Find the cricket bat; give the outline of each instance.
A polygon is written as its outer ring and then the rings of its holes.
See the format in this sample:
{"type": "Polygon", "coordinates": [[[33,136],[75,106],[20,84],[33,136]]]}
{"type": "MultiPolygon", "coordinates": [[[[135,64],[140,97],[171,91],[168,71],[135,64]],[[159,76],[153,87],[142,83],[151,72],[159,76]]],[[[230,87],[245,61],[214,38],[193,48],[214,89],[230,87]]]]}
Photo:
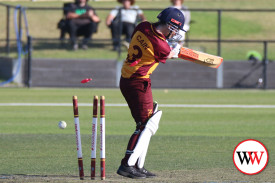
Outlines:
{"type": "Polygon", "coordinates": [[[183,47],[182,46],[178,55],[178,59],[179,58],[189,61],[205,66],[218,69],[217,68],[219,67],[223,60],[223,58],[218,56],[213,55],[198,51],[189,48],[183,47]]]}

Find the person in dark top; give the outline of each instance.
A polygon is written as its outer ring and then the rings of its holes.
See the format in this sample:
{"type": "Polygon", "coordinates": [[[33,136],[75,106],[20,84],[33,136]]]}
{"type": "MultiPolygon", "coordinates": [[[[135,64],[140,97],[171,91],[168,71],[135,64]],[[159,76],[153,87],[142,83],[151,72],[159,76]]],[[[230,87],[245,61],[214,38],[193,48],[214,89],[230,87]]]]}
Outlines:
{"type": "Polygon", "coordinates": [[[66,16],[66,17],[68,21],[68,25],[71,42],[73,46],[73,49],[76,50],[78,49],[77,34],[79,33],[84,36],[83,43],[82,41],[82,46],[83,50],[88,48],[87,44],[92,35],[95,31],[96,25],[96,23],[100,22],[100,18],[97,16],[95,11],[92,7],[87,4],[88,0],[75,0],[75,3],[71,3],[71,4],[68,8],[68,12],[66,16]]]}

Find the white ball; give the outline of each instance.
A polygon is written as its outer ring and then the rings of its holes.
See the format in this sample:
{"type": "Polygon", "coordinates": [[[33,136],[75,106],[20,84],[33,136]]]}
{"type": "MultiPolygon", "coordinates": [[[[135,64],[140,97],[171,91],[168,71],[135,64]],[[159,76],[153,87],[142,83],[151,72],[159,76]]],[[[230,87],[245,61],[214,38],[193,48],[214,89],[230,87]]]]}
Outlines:
{"type": "Polygon", "coordinates": [[[58,124],[59,128],[62,129],[66,128],[67,124],[65,121],[60,121],[58,124]]]}

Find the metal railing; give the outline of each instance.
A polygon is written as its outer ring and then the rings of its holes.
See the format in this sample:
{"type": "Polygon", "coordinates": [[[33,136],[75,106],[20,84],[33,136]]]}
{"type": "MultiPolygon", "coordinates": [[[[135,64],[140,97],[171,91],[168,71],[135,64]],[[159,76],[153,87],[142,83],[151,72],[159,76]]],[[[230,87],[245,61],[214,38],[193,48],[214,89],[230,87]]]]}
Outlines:
{"type": "MultiPolygon", "coordinates": [[[[253,43],[261,43],[265,44],[270,42],[274,44],[275,40],[224,40],[220,37],[222,37],[222,33],[221,29],[222,25],[222,12],[275,12],[275,9],[189,9],[189,11],[194,12],[217,12],[217,38],[215,39],[209,40],[201,39],[186,39],[186,43],[193,42],[216,42],[217,44],[217,55],[221,56],[221,43],[229,42],[233,42],[238,43],[238,42],[253,43]]],[[[6,39],[0,41],[5,41],[6,43],[6,53],[9,54],[10,50],[10,40],[11,42],[10,35],[10,12],[11,8],[15,10],[16,6],[14,6],[6,4],[0,2],[0,6],[5,6],[6,8],[6,39]]],[[[64,10],[64,8],[46,7],[24,7],[25,10],[40,10],[44,11],[59,10],[64,10]]],[[[19,15],[18,19],[19,29],[23,28],[22,27],[22,16],[21,9],[19,9],[19,15]]],[[[144,11],[160,11],[163,9],[147,8],[143,8],[144,11]]],[[[97,8],[96,11],[112,10],[112,8],[97,8]]],[[[42,40],[46,38],[42,38],[41,38],[35,37],[32,39],[37,40],[42,40]]],[[[106,41],[106,39],[103,39],[98,41],[106,41]]],[[[57,40],[53,38],[52,40],[53,40],[57,40]]],[[[45,39],[51,40],[47,38],[45,39]]]]}
{"type": "MultiPolygon", "coordinates": [[[[267,54],[268,56],[268,43],[275,43],[275,40],[228,40],[222,39],[222,29],[221,31],[222,23],[222,13],[225,12],[275,12],[275,9],[189,9],[189,11],[194,12],[217,12],[217,38],[208,40],[204,39],[190,39],[186,38],[186,43],[194,42],[202,42],[207,43],[205,42],[217,43],[217,55],[221,56],[222,49],[222,43],[261,43],[263,46],[264,54],[262,64],[263,62],[263,88],[267,88],[267,74],[266,70],[267,70],[268,59],[267,54]]],[[[6,6],[6,21],[7,19],[6,28],[6,39],[1,41],[6,41],[6,53],[9,54],[10,52],[10,11],[11,8],[17,8],[14,6],[8,5],[0,2],[0,6],[6,6]]],[[[64,10],[64,8],[42,7],[23,7],[27,10],[40,10],[44,11],[49,10],[64,10]]],[[[221,66],[217,73],[217,88],[222,88],[222,73],[223,67],[221,66]]],[[[20,30],[22,27],[22,14],[20,9],[19,11],[18,24],[20,30]]],[[[161,11],[161,9],[143,8],[143,11],[161,11]]],[[[111,10],[111,8],[97,8],[96,11],[107,10],[111,10]]],[[[46,39],[44,38],[39,38],[32,38],[33,40],[46,39]]],[[[102,42],[106,41],[106,39],[97,40],[102,42]]],[[[120,55],[121,50],[119,48],[118,54],[120,55]]],[[[51,40],[57,40],[56,38],[51,40]]],[[[49,40],[51,39],[45,38],[49,40]]]]}

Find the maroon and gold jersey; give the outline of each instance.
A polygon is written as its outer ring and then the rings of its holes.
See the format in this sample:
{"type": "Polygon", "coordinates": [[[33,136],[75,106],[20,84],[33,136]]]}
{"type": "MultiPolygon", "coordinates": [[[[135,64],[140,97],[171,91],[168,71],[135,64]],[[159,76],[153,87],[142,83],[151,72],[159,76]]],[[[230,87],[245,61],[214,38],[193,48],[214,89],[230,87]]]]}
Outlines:
{"type": "Polygon", "coordinates": [[[124,62],[121,72],[123,78],[149,78],[152,73],[156,68],[160,62],[165,63],[168,56],[171,50],[169,46],[166,41],[166,38],[161,34],[156,31],[155,27],[151,23],[147,22],[141,22],[135,29],[134,33],[133,33],[131,42],[129,46],[128,52],[128,56],[124,62]]]}

